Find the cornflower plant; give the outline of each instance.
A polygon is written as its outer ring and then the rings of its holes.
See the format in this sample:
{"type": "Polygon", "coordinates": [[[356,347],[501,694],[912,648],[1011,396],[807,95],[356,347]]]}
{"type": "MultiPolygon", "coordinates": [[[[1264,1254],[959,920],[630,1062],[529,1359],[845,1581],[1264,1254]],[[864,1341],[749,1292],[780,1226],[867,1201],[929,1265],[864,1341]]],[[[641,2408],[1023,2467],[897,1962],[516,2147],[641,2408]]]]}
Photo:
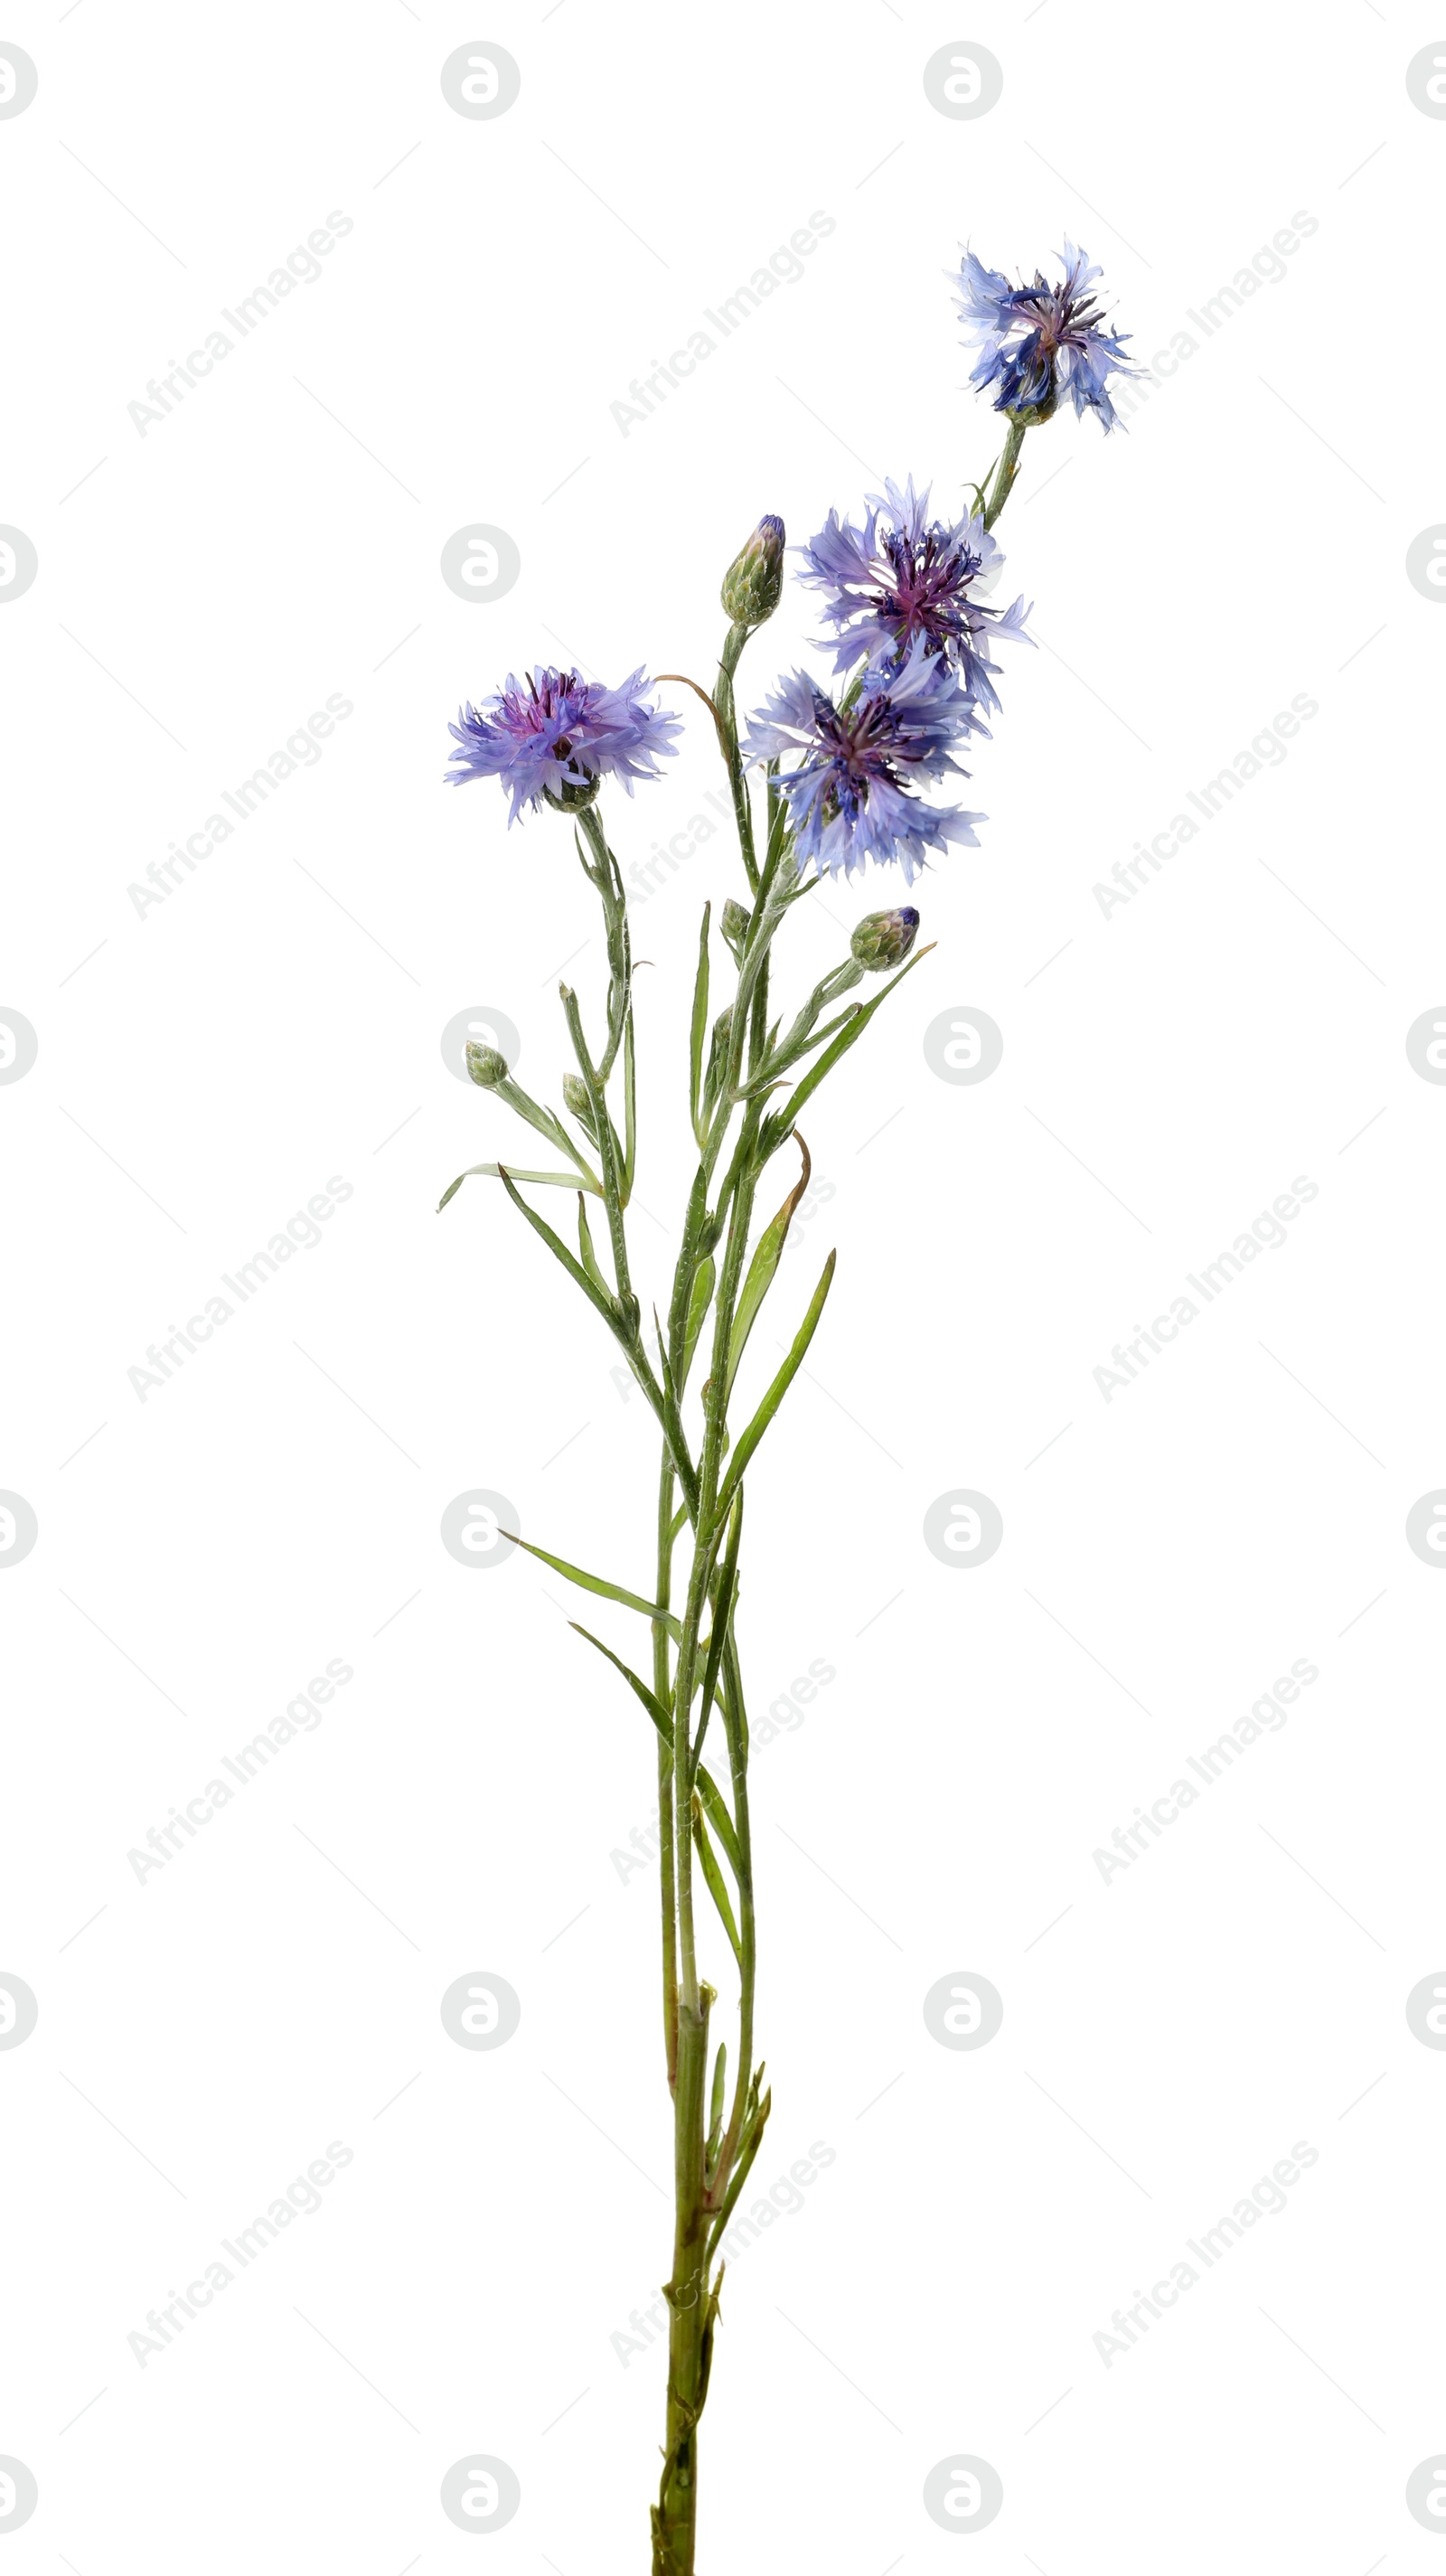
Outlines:
{"type": "Polygon", "coordinates": [[[746,1480],[821,1320],[836,1265],[832,1251],[782,1364],[762,1391],[741,1401],[744,1357],[810,1173],[799,1115],[923,955],[912,903],[866,914],[853,931],[849,954],[789,1011],[777,1011],[776,952],[789,915],[817,881],[897,867],[906,887],[951,845],[974,846],[980,815],[922,792],[967,775],[959,757],[998,710],[996,645],[1029,640],[1025,604],[990,605],[1003,558],[993,530],[1015,480],[1026,433],[1050,421],[1062,397],[1113,427],[1108,377],[1133,371],[1089,290],[1099,272],[1066,242],[1061,282],[1014,286],[966,250],[958,276],[960,315],[980,354],[972,375],[1006,421],[1002,450],[962,516],[932,517],[929,492],[890,482],[855,521],[833,513],[800,554],[833,651],[834,688],[795,669],[740,727],[736,685],[742,654],[781,598],[785,531],[777,516],[762,517],[721,583],[727,628],[712,689],[673,673],[705,706],[729,780],[742,878],[717,922],[729,994],[715,1018],[713,905],[703,909],[691,1019],[687,1102],[697,1160],[664,1307],[641,1300],[626,1228],[637,1157],[634,994],[627,896],[599,801],[604,784],[651,781],[682,727],[658,706],[640,668],[616,689],[541,666],[457,718],[450,783],[496,778],[517,817],[549,809],[571,822],[579,862],[600,903],[609,973],[601,1047],[588,1036],[576,992],[559,988],[576,1067],[562,1078],[562,1114],[529,1098],[495,1048],[468,1045],[470,1076],[545,1139],[566,1170],[482,1163],[621,1347],[661,1435],[652,1597],[517,1540],[575,1586],[634,1612],[652,1632],[647,1674],[574,1622],[644,1710],[655,1731],[659,1806],[663,2042],[673,2113],[675,2190],[665,2427],[659,2497],[652,2511],[652,2576],[693,2576],[700,2431],[724,2280],[718,2251],[761,2144],[772,2101],[755,2050],[757,1939],[749,1800],[749,1734],[738,1633],[746,1480]],[[706,1899],[737,1977],[737,2041],[709,2046],[716,1991],[700,1968],[698,1916],[706,1899]],[[522,1193],[536,1184],[577,1193],[576,1251],[522,1193]],[[803,1167],[774,1212],[754,1222],[767,1168],[792,1139],[803,1167]],[[849,998],[877,974],[889,978],[869,1000],[849,998]],[[702,1759],[711,1729],[722,1779],[702,1759]]]}

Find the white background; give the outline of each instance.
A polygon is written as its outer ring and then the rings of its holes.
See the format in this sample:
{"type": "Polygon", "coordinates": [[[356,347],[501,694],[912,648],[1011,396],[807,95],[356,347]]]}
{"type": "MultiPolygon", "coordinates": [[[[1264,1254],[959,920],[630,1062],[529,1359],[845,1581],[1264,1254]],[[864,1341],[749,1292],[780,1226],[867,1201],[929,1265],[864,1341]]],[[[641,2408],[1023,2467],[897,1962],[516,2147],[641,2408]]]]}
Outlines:
{"type": "MultiPolygon", "coordinates": [[[[495,1488],[537,1541],[648,1589],[656,1443],[601,1331],[489,1182],[432,1211],[462,1164],[520,1147],[504,1111],[445,1069],[440,1031],[472,1005],[509,1015],[529,1088],[556,1095],[562,962],[597,1026],[601,950],[564,827],[440,785],[449,715],[534,659],[711,673],[721,569],[764,509],[800,539],[889,474],[931,479],[947,512],[996,453],[995,419],[969,391],[946,276],[962,239],[1011,270],[1082,239],[1139,354],[1199,343],[1114,438],[1064,418],[1032,439],[1000,536],[1044,649],[1007,658],[1004,713],[965,793],[988,827],[915,890],[937,943],[806,1122],[820,1193],[760,1328],[760,1373],[836,1242],[839,1278],[809,1364],[753,1477],[742,1631],[755,1719],[817,1660],[836,1676],[755,1759],[770,2184],[819,2141],[835,2159],[730,2272],[703,2445],[703,2568],[1007,2571],[1432,2567],[1404,2482],[1446,2439],[1438,2207],[1446,2062],[1407,2031],[1404,1996],[1442,1964],[1439,1581],[1405,1544],[1408,1507],[1442,1484],[1440,1090],[1407,1063],[1405,1030],[1446,991],[1437,811],[1427,783],[1446,623],[1405,578],[1407,545],[1443,517],[1435,291],[1444,128],[1411,104],[1404,68],[1439,29],[1415,9],[980,7],[453,9],[428,0],[215,13],[84,1],[8,11],[40,90],[0,131],[9,387],[0,516],[34,541],[39,577],[1,610],[8,862],[3,1002],[39,1031],[35,1069],[5,1091],[9,1388],[0,1482],[33,1504],[40,1540],[3,1578],[8,1650],[3,1966],[39,1996],[34,2036],[0,2060],[8,2211],[1,2448],[34,2470],[41,2503],[4,2547],[19,2570],[470,2569],[480,2547],[440,2511],[444,2470],[480,2450],[515,2467],[523,2508],[486,2546],[498,2576],[643,2569],[663,2403],[662,2356],[613,2345],[667,2273],[669,2148],[651,1883],[610,1859],[650,1814],[654,1754],[640,1713],[565,1626],[562,1587],[531,1559],[465,1572],[437,1536],[452,1496],[495,1488]],[[125,1856],[334,1658],[354,1667],[321,1723],[143,1885],[125,1856]],[[1211,1793],[1108,1885],[1090,1856],[1300,1658],[1320,1678],[1211,1793]],[[126,2338],[336,2139],[354,2160],[280,2240],[142,2370],[126,2338]],[[1319,1195],[1167,1352],[1107,1403],[1091,1373],[1301,1174],[1319,1195]],[[1319,2151],[1287,2200],[1108,2369],[1092,2338],[1301,2140],[1319,2151]],[[143,1402],[127,1372],[335,1175],[353,1194],[265,1288],[143,1402]],[[1189,848],[1108,915],[1092,891],[1300,693],[1319,713],[1189,848]],[[836,229],[693,377],[624,437],[610,407],[818,210],[836,229]],[[127,408],[335,210],[353,227],[303,285],[143,437],[127,408]],[[353,704],[322,753],[157,906],[127,893],[332,694],[353,704]],[[946,2534],[923,2511],[927,2471],[961,2452],[998,2468],[1005,2508],[986,2533],[946,2534]],[[987,1566],[942,1566],[921,1538],[929,1503],[961,1486],[995,1499],[1006,1537],[987,1566]],[[443,543],[473,521],[506,529],[523,568],[506,598],[464,603],[439,577],[443,543]],[[454,2046],[438,1999],[474,1968],[517,1988],[521,2030],[494,2054],[454,2046]],[[1004,2028],[977,2054],[935,2044],[921,1999],[956,1969],[999,1986],[1004,2028]],[[439,67],[477,36],[516,56],[521,98],[495,122],[453,112],[439,67]],[[1004,96],[976,122],[931,107],[922,66],[960,36],[997,54],[1004,96]],[[937,1080],[921,1038],[952,1005],[991,1013],[1005,1056],[978,1088],[937,1080]],[[1211,338],[1185,320],[1304,210],[1318,229],[1211,338]]],[[[645,1293],[664,1296],[685,1184],[684,1028],[701,899],[741,891],[721,830],[636,912],[644,1131],[634,1241],[645,1293]]],[[[722,773],[698,708],[679,761],[610,819],[625,866],[684,829],[722,773]]],[[[817,898],[780,971],[801,988],[897,879],[817,898]]],[[[817,629],[794,587],[743,667],[747,705],[817,629]]]]}

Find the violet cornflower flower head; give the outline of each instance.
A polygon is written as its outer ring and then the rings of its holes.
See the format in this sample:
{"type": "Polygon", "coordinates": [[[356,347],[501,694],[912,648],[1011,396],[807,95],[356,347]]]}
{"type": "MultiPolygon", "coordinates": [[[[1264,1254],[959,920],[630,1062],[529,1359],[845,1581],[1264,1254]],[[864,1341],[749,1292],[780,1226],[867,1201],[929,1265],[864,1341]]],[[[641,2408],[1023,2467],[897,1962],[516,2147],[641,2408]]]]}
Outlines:
{"type": "Polygon", "coordinates": [[[823,618],[838,633],[835,670],[847,669],[861,658],[903,660],[919,638],[927,654],[949,660],[971,698],[996,711],[1000,704],[992,682],[991,640],[1031,640],[1024,631],[1029,610],[1020,596],[1007,611],[992,609],[978,593],[998,579],[1003,552],[980,516],[965,516],[952,525],[929,518],[929,487],[917,494],[910,476],[903,490],[887,480],[884,495],[869,494],[863,524],[840,520],[833,510],[817,536],[799,550],[806,562],[799,580],[830,594],[823,618]]]}
{"type": "Polygon", "coordinates": [[[644,672],[640,666],[616,690],[568,671],[537,666],[522,684],[510,673],[504,687],[475,710],[469,702],[449,729],[457,744],[445,782],[460,785],[474,778],[498,778],[511,798],[510,825],[525,806],[536,810],[545,801],[561,811],[576,811],[594,802],[603,778],[617,778],[631,796],[633,782],[658,777],[657,757],[672,756],[681,721],[646,698],[644,672]]]}
{"type": "Polygon", "coordinates": [[[750,723],[743,747],[750,761],[796,760],[797,766],[779,773],[778,786],[788,808],[800,872],[857,875],[869,863],[898,864],[908,885],[927,864],[928,850],[944,851],[951,841],[977,847],[973,825],[986,817],[955,807],[931,807],[916,790],[951,773],[968,776],[951,754],[965,732],[986,730],[952,669],[918,637],[901,664],[869,667],[859,688],[837,703],[801,671],[785,675],[750,723]]]}
{"type": "Polygon", "coordinates": [[[959,311],[968,335],[981,349],[970,380],[979,387],[998,386],[993,406],[1034,426],[1051,418],[1061,394],[1068,395],[1078,416],[1095,409],[1108,432],[1118,419],[1106,385],[1110,373],[1139,373],[1125,355],[1126,339],[1106,330],[1090,285],[1103,272],[1066,238],[1062,254],[1064,278],[1052,286],[1038,270],[1032,284],[1014,287],[965,248],[959,274],[959,311]]]}

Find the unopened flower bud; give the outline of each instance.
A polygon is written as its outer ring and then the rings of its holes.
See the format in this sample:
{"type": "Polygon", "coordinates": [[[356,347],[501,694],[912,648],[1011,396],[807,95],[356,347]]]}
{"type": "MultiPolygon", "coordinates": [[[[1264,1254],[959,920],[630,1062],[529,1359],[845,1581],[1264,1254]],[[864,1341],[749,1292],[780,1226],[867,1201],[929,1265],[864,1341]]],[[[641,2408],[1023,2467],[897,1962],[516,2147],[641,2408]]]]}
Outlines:
{"type": "Polygon", "coordinates": [[[785,530],[782,518],[765,514],[725,574],[721,589],[721,605],[732,622],[747,627],[758,627],[772,615],[781,597],[785,530]]]}
{"type": "Polygon", "coordinates": [[[509,1078],[509,1068],[504,1057],[494,1048],[474,1042],[468,1042],[465,1051],[468,1072],[473,1082],[484,1088],[494,1088],[509,1078]]]}
{"type": "Polygon", "coordinates": [[[750,911],[730,897],[724,903],[720,924],[723,938],[733,955],[740,963],[752,918],[750,911]]]}
{"type": "Polygon", "coordinates": [[[859,922],[852,935],[851,953],[854,960],[868,971],[883,971],[899,965],[908,957],[916,937],[920,918],[917,908],[907,906],[871,914],[859,922]]]}
{"type": "Polygon", "coordinates": [[[589,1136],[595,1136],[595,1128],[592,1098],[584,1081],[577,1073],[569,1071],[563,1074],[562,1089],[565,1107],[589,1136]]]}

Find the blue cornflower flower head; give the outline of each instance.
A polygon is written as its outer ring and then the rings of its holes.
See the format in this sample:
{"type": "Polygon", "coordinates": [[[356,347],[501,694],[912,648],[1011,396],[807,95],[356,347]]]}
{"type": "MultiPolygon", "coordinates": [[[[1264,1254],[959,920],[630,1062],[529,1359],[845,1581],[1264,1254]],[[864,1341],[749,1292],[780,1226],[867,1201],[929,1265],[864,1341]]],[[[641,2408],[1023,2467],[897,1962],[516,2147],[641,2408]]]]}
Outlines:
{"type": "Polygon", "coordinates": [[[511,798],[510,825],[525,806],[535,810],[545,801],[561,811],[576,811],[592,803],[604,778],[617,778],[631,796],[634,781],[658,777],[657,757],[672,756],[680,719],[663,712],[643,694],[647,684],[641,667],[615,690],[575,673],[537,666],[522,684],[510,674],[503,688],[476,710],[469,702],[449,729],[458,746],[445,782],[460,785],[474,778],[498,778],[511,798]]]}
{"type": "Polygon", "coordinates": [[[844,670],[863,658],[902,661],[919,639],[928,655],[945,659],[956,669],[969,697],[997,712],[1000,703],[992,683],[991,639],[1032,641],[1023,631],[1029,611],[1021,596],[1004,612],[989,607],[980,593],[994,586],[1003,564],[1002,550],[976,514],[951,525],[928,519],[929,489],[916,493],[911,476],[902,490],[887,480],[884,495],[869,494],[863,524],[840,520],[833,510],[819,534],[799,550],[806,563],[800,581],[831,594],[822,615],[838,636],[834,669],[844,670]]]}
{"type": "Polygon", "coordinates": [[[1051,418],[1061,394],[1068,395],[1078,416],[1095,409],[1108,432],[1118,420],[1106,385],[1110,373],[1138,374],[1124,352],[1126,339],[1106,330],[1090,285],[1103,271],[1065,238],[1062,255],[1064,278],[1052,286],[1038,270],[1032,284],[1014,287],[965,248],[959,275],[959,311],[968,335],[981,349],[970,381],[982,388],[998,386],[994,407],[1034,425],[1051,418]]]}
{"type": "Polygon", "coordinates": [[[968,776],[951,754],[967,731],[987,731],[952,669],[918,637],[902,663],[872,666],[838,703],[801,672],[787,674],[751,720],[743,747],[750,761],[797,761],[777,778],[793,829],[799,872],[854,876],[870,862],[900,865],[906,884],[927,864],[928,850],[944,851],[951,841],[977,847],[973,825],[986,818],[957,807],[931,807],[916,790],[949,774],[968,776]]]}

